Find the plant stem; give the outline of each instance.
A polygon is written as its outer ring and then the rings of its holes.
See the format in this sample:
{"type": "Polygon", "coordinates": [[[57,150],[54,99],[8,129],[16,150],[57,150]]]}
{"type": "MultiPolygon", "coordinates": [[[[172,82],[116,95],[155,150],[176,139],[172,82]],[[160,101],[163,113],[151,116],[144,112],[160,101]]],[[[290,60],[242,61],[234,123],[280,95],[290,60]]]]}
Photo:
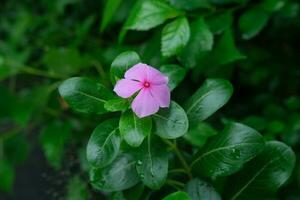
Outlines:
{"type": "Polygon", "coordinates": [[[167,178],[166,183],[173,186],[178,186],[182,188],[186,185],[185,184],[181,182],[175,180],[169,179],[168,180],[167,178]]]}
{"type": "Polygon", "coordinates": [[[188,175],[188,174],[185,169],[181,168],[177,168],[179,169],[175,169],[169,170],[169,173],[184,173],[188,175]]]}

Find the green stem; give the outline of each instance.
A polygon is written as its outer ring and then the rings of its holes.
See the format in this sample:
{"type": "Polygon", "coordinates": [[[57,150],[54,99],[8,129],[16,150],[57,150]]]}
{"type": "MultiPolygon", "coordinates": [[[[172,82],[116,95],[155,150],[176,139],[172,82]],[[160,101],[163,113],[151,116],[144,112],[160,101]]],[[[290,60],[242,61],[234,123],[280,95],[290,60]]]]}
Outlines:
{"type": "Polygon", "coordinates": [[[169,173],[183,173],[188,175],[188,174],[185,169],[181,168],[177,169],[175,169],[169,170],[168,174],[169,173]]]}
{"type": "Polygon", "coordinates": [[[175,180],[169,179],[167,179],[166,182],[167,184],[175,186],[178,186],[182,188],[186,185],[185,184],[181,182],[175,180]]]}

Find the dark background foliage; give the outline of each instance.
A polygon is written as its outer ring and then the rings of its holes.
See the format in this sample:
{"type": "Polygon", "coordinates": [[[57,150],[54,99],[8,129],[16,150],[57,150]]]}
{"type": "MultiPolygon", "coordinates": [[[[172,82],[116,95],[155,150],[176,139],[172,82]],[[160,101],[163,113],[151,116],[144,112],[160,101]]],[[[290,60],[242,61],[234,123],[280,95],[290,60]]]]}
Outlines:
{"type": "MultiPolygon", "coordinates": [[[[211,0],[209,4],[218,3],[211,10],[201,7],[185,12],[191,25],[200,16],[204,16],[206,22],[219,13],[232,11],[232,24],[228,27],[233,35],[234,45],[233,49],[221,48],[221,54],[217,52],[212,56],[203,57],[196,55],[196,66],[189,66],[190,54],[173,57],[164,57],[161,52],[161,38],[162,24],[148,31],[128,30],[123,42],[119,44],[119,34],[133,7],[135,0],[123,0],[115,13],[111,7],[112,17],[107,23],[103,22],[107,13],[103,13],[106,1],[80,0],[42,0],[38,1],[26,0],[3,0],[0,7],[0,188],[0,199],[10,200],[17,199],[79,199],[104,199],[103,195],[91,187],[89,183],[85,153],[87,142],[93,130],[99,123],[116,114],[92,115],[81,115],[71,110],[56,89],[62,81],[73,76],[85,76],[98,81],[107,87],[112,88],[109,72],[112,61],[121,53],[128,50],[137,51],[144,62],[154,66],[160,66],[164,64],[178,64],[189,70],[183,80],[172,94],[172,99],[180,104],[195,92],[206,78],[226,78],[234,85],[234,93],[228,104],[207,121],[218,130],[222,129],[225,122],[234,120],[245,124],[259,131],[266,140],[279,140],[292,147],[298,159],[300,154],[300,76],[299,43],[300,27],[299,2],[295,0],[253,1],[233,1],[211,0]],[[241,26],[241,17],[249,10],[254,8],[262,2],[272,2],[279,7],[267,13],[267,18],[255,12],[249,22],[241,26]],[[225,62],[222,58],[231,60],[225,62]],[[265,19],[266,23],[260,24],[265,19]]],[[[297,158],[296,166],[290,179],[279,191],[275,199],[300,199],[300,164],[297,158]]],[[[190,153],[192,149],[181,139],[178,146],[190,153]]],[[[168,0],[179,8],[183,6],[179,0],[168,0]]],[[[213,41],[221,41],[222,34],[215,33],[213,41]]],[[[226,18],[220,16],[218,24],[226,24],[226,18]]],[[[169,193],[167,188],[162,195],[169,193]]],[[[188,51],[194,53],[200,49],[188,51]]],[[[191,27],[191,34],[196,31],[191,27]]],[[[189,2],[183,5],[190,6],[189,2]]]]}

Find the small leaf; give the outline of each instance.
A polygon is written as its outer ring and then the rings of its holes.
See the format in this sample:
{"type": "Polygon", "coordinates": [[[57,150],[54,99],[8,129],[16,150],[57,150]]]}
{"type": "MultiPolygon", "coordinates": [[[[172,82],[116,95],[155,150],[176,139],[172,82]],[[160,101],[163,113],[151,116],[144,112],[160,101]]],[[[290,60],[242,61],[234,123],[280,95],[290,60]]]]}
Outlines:
{"type": "Polygon", "coordinates": [[[9,192],[13,191],[12,190],[14,180],[15,176],[14,170],[12,166],[5,160],[4,159],[0,159],[0,191],[9,192]]]}
{"type": "Polygon", "coordinates": [[[116,12],[120,5],[122,1],[123,0],[107,0],[105,4],[104,10],[103,12],[101,24],[100,29],[101,32],[104,31],[107,26],[116,12]]]}
{"type": "Polygon", "coordinates": [[[150,134],[152,126],[152,122],[151,117],[142,118],[138,118],[131,110],[129,110],[124,113],[121,116],[119,124],[120,130],[121,135],[123,136],[126,142],[130,145],[134,147],[136,147],[140,146],[146,136],[150,134]]]}
{"type": "Polygon", "coordinates": [[[124,111],[129,108],[129,103],[127,99],[120,98],[117,98],[109,100],[104,104],[104,108],[109,111],[112,112],[120,111],[124,111]]]}
{"type": "Polygon", "coordinates": [[[118,155],[121,141],[120,136],[118,136],[118,122],[116,119],[112,119],[104,122],[97,126],[93,132],[89,140],[87,147],[87,159],[90,164],[94,167],[98,168],[102,168],[110,164],[117,156],[118,155]]]}
{"type": "Polygon", "coordinates": [[[263,150],[264,145],[264,141],[262,136],[258,132],[253,129],[242,124],[236,123],[229,123],[222,132],[210,140],[203,148],[204,149],[200,151],[195,155],[194,160],[191,165],[192,169],[195,173],[199,173],[205,176],[215,178],[221,176],[227,176],[234,173],[239,170],[240,170],[244,163],[245,163],[254,157],[263,150]]]}
{"type": "Polygon", "coordinates": [[[181,63],[185,66],[189,68],[192,68],[196,66],[198,61],[205,51],[206,52],[207,52],[211,50],[213,46],[213,35],[205,21],[204,22],[203,18],[200,18],[191,24],[191,33],[190,38],[187,44],[179,56],[179,59],[181,63]]]}
{"type": "Polygon", "coordinates": [[[162,33],[162,39],[161,43],[162,43],[161,49],[163,56],[167,57],[170,56],[176,55],[181,52],[181,51],[187,43],[190,37],[190,29],[189,24],[187,18],[183,17],[175,19],[173,22],[171,22],[164,27],[162,33]]]}
{"type": "Polygon", "coordinates": [[[107,112],[104,107],[104,103],[109,99],[115,98],[110,91],[100,84],[90,79],[81,77],[74,77],[69,79],[68,79],[62,83],[59,87],[59,93],[69,105],[73,109],[78,112],[90,114],[101,114],[107,112]]]}
{"type": "Polygon", "coordinates": [[[155,124],[155,126],[154,133],[163,138],[170,139],[172,139],[180,137],[186,133],[189,125],[187,117],[185,112],[178,104],[173,101],[172,101],[169,108],[165,108],[160,110],[156,115],[155,113],[153,117],[155,124]]]}
{"type": "Polygon", "coordinates": [[[233,92],[233,88],[229,81],[222,79],[207,79],[203,84],[188,100],[185,105],[185,109],[188,117],[191,124],[195,124],[206,119],[227,103],[231,96],[233,92]]]}
{"type": "Polygon", "coordinates": [[[270,15],[269,13],[261,9],[255,7],[249,10],[242,14],[239,20],[239,28],[242,33],[242,38],[247,40],[252,38],[256,36],[266,25],[269,19],[270,15]]]}
{"type": "Polygon", "coordinates": [[[198,147],[201,148],[206,142],[208,138],[213,136],[217,134],[217,131],[212,128],[209,124],[202,122],[201,122],[195,127],[194,127],[187,132],[188,133],[184,135],[184,138],[193,145],[198,147]]]}
{"type": "Polygon", "coordinates": [[[140,63],[141,61],[139,56],[136,52],[130,51],[126,51],[128,52],[124,52],[116,57],[112,63],[110,71],[111,76],[111,80],[113,83],[113,84],[118,80],[124,77],[125,72],[134,65],[140,63]]]}
{"type": "Polygon", "coordinates": [[[133,17],[128,19],[126,23],[126,27],[127,29],[136,30],[148,30],[157,26],[163,23],[168,19],[173,18],[179,15],[181,13],[180,12],[166,3],[162,1],[158,0],[147,0],[149,1],[144,1],[139,5],[139,9],[131,11],[133,12],[133,17]]]}
{"type": "Polygon", "coordinates": [[[50,165],[56,169],[60,169],[63,156],[64,152],[64,148],[66,144],[69,140],[71,133],[71,128],[69,124],[65,123],[64,124],[59,121],[56,121],[51,123],[42,130],[40,137],[40,142],[45,155],[50,165]]]}
{"type": "Polygon", "coordinates": [[[169,78],[169,82],[168,85],[171,91],[179,85],[180,83],[184,78],[186,74],[186,73],[185,69],[177,65],[164,65],[160,67],[160,71],[169,78]]]}
{"type": "Polygon", "coordinates": [[[265,195],[272,194],[276,192],[288,179],[291,175],[295,165],[295,154],[290,147],[281,142],[275,141],[270,141],[266,143],[266,144],[262,153],[245,165],[241,171],[234,175],[230,179],[231,183],[227,190],[232,200],[239,199],[256,199],[265,195]]]}
{"type": "Polygon", "coordinates": [[[162,199],[164,200],[190,200],[190,199],[187,193],[186,192],[178,191],[179,192],[175,192],[171,194],[170,194],[167,196],[162,199]]]}
{"type": "Polygon", "coordinates": [[[142,147],[141,148],[139,155],[139,159],[137,162],[136,168],[140,178],[143,183],[150,188],[154,190],[157,190],[161,188],[164,184],[166,180],[168,173],[168,155],[166,149],[164,149],[165,145],[160,144],[159,141],[153,141],[150,140],[150,136],[148,136],[148,141],[144,143],[142,147]]]}
{"type": "Polygon", "coordinates": [[[90,179],[92,183],[92,184],[95,188],[103,191],[110,192],[116,191],[125,190],[133,186],[139,182],[139,180],[135,167],[136,162],[131,154],[121,154],[115,159],[113,163],[102,169],[100,169],[92,168],[90,174],[90,179]]]}
{"type": "Polygon", "coordinates": [[[188,194],[190,198],[190,200],[221,200],[221,198],[219,194],[217,192],[211,185],[200,179],[196,178],[197,179],[193,179],[188,182],[185,187],[185,190],[188,194]]]}

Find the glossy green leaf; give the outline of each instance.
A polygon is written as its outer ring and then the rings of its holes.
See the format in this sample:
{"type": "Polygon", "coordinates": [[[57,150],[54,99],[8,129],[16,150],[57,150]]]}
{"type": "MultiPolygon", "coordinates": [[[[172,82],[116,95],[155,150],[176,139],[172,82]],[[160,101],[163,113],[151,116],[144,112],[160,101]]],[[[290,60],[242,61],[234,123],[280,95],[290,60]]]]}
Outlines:
{"type": "Polygon", "coordinates": [[[175,192],[171,194],[170,194],[162,199],[163,200],[190,200],[190,199],[187,193],[186,192],[178,191],[179,192],[175,192]]]}
{"type": "Polygon", "coordinates": [[[241,15],[240,19],[239,20],[239,28],[242,34],[242,38],[245,39],[250,39],[256,36],[266,25],[269,19],[270,15],[269,13],[261,9],[257,8],[254,8],[247,11],[241,15]]]}
{"type": "Polygon", "coordinates": [[[114,84],[117,80],[118,80],[125,77],[124,76],[125,72],[134,65],[141,62],[139,55],[135,52],[131,51],[126,51],[128,52],[124,52],[116,57],[112,63],[110,71],[111,79],[114,84]]]}
{"type": "Polygon", "coordinates": [[[87,184],[85,181],[81,180],[79,176],[75,176],[71,178],[68,183],[67,188],[66,200],[84,200],[89,199],[89,195],[88,191],[87,184]]]}
{"type": "Polygon", "coordinates": [[[213,35],[203,18],[200,18],[191,24],[191,33],[190,38],[187,44],[179,56],[179,59],[182,64],[183,65],[189,68],[192,68],[196,66],[198,61],[205,51],[206,52],[207,52],[211,50],[213,46],[213,35]]]}
{"type": "Polygon", "coordinates": [[[276,141],[267,142],[262,153],[245,165],[243,169],[239,172],[231,177],[231,183],[227,190],[231,200],[240,199],[255,199],[263,196],[264,195],[275,193],[288,179],[291,175],[295,165],[295,154],[292,149],[283,143],[276,141]]]}
{"type": "Polygon", "coordinates": [[[215,189],[208,183],[200,179],[196,178],[197,179],[193,179],[188,182],[185,187],[185,190],[188,194],[190,198],[190,200],[221,200],[221,197],[215,189]]]}
{"type": "Polygon", "coordinates": [[[12,166],[5,160],[1,158],[0,161],[0,191],[7,192],[11,192],[12,190],[14,180],[15,176],[14,170],[12,166]]]}
{"type": "Polygon", "coordinates": [[[184,78],[186,74],[186,70],[183,68],[177,65],[162,65],[159,70],[165,75],[167,76],[169,80],[168,85],[171,91],[175,88],[181,83],[184,78]]]}
{"type": "Polygon", "coordinates": [[[173,101],[172,101],[169,108],[166,108],[162,109],[157,113],[153,115],[153,117],[155,125],[154,133],[163,138],[172,139],[180,137],[186,133],[188,129],[189,124],[187,116],[185,112],[178,104],[173,101]]]}
{"type": "Polygon", "coordinates": [[[114,98],[116,99],[112,99],[105,102],[104,107],[107,110],[111,112],[122,111],[123,111],[129,108],[129,101],[127,99],[119,98],[114,98]]]}
{"type": "Polygon", "coordinates": [[[227,11],[225,12],[218,13],[212,16],[207,19],[207,23],[211,32],[215,34],[219,34],[226,30],[226,29],[230,28],[233,22],[233,19],[232,12],[227,11]]]}
{"type": "Polygon", "coordinates": [[[222,132],[210,140],[203,148],[203,149],[196,154],[192,163],[191,166],[194,172],[206,176],[214,178],[221,176],[227,176],[236,172],[248,161],[254,157],[263,150],[264,144],[264,139],[258,132],[251,128],[242,124],[236,123],[229,123],[222,132]]]}
{"type": "Polygon", "coordinates": [[[164,184],[166,180],[168,173],[168,155],[164,145],[162,145],[159,141],[151,140],[149,135],[147,143],[146,140],[140,150],[139,156],[139,160],[137,162],[136,168],[140,178],[143,183],[150,188],[154,190],[157,190],[161,188],[164,184]]]}
{"type": "Polygon", "coordinates": [[[87,147],[87,159],[88,161],[93,167],[100,168],[104,167],[111,163],[117,156],[118,155],[121,141],[120,137],[118,134],[118,120],[114,119],[112,119],[104,122],[97,126],[93,132],[89,140],[87,147]]]}
{"type": "Polygon", "coordinates": [[[169,0],[167,1],[171,3],[170,4],[179,9],[187,10],[189,11],[199,9],[207,9],[212,8],[212,7],[209,0],[177,0],[169,0]]]}
{"type": "Polygon", "coordinates": [[[107,26],[116,12],[120,5],[122,1],[123,0],[107,0],[105,4],[104,10],[103,12],[102,19],[100,27],[101,32],[104,31],[107,26]]]}
{"type": "Polygon", "coordinates": [[[179,15],[181,13],[180,12],[163,1],[157,0],[148,0],[146,1],[142,1],[142,2],[137,10],[133,10],[132,12],[135,12],[132,18],[128,18],[128,20],[126,23],[126,27],[127,29],[136,30],[148,30],[157,26],[163,23],[168,19],[173,18],[179,15]]]}
{"type": "Polygon", "coordinates": [[[109,99],[114,98],[113,94],[107,89],[99,83],[90,79],[81,77],[74,77],[69,79],[68,79],[62,83],[59,87],[59,92],[60,94],[68,104],[71,108],[78,112],[90,114],[102,114],[108,111],[104,108],[104,103],[109,99]]]}
{"type": "Polygon", "coordinates": [[[231,96],[233,92],[233,88],[230,82],[226,80],[222,79],[207,79],[203,84],[187,101],[184,107],[186,111],[188,117],[191,124],[195,124],[206,119],[227,103],[231,96]]]}
{"type": "Polygon", "coordinates": [[[130,110],[129,110],[124,113],[121,116],[119,124],[120,130],[121,135],[123,136],[126,142],[130,145],[134,147],[136,147],[140,146],[146,136],[150,134],[152,126],[152,122],[151,117],[139,118],[130,110]]]}
{"type": "Polygon", "coordinates": [[[125,190],[133,186],[139,182],[139,178],[135,168],[136,162],[131,154],[120,154],[111,164],[106,167],[102,169],[97,169],[95,168],[91,169],[90,175],[90,179],[93,186],[97,189],[108,192],[116,191],[125,190]]]}
{"type": "Polygon", "coordinates": [[[176,19],[165,26],[162,31],[162,36],[161,47],[162,55],[166,57],[175,55],[179,54],[184,47],[187,43],[190,37],[190,29],[189,24],[187,18],[183,17],[176,19]]]}
{"type": "Polygon", "coordinates": [[[209,124],[202,122],[200,122],[194,127],[189,130],[184,136],[185,139],[193,145],[198,147],[201,148],[206,142],[208,138],[213,136],[217,134],[217,131],[212,128],[209,124]]]}
{"type": "Polygon", "coordinates": [[[42,130],[40,137],[40,142],[45,155],[50,165],[56,169],[58,169],[61,167],[64,150],[65,145],[67,144],[69,140],[71,135],[71,131],[70,126],[68,123],[64,123],[64,124],[58,121],[56,121],[51,123],[42,130]]]}

